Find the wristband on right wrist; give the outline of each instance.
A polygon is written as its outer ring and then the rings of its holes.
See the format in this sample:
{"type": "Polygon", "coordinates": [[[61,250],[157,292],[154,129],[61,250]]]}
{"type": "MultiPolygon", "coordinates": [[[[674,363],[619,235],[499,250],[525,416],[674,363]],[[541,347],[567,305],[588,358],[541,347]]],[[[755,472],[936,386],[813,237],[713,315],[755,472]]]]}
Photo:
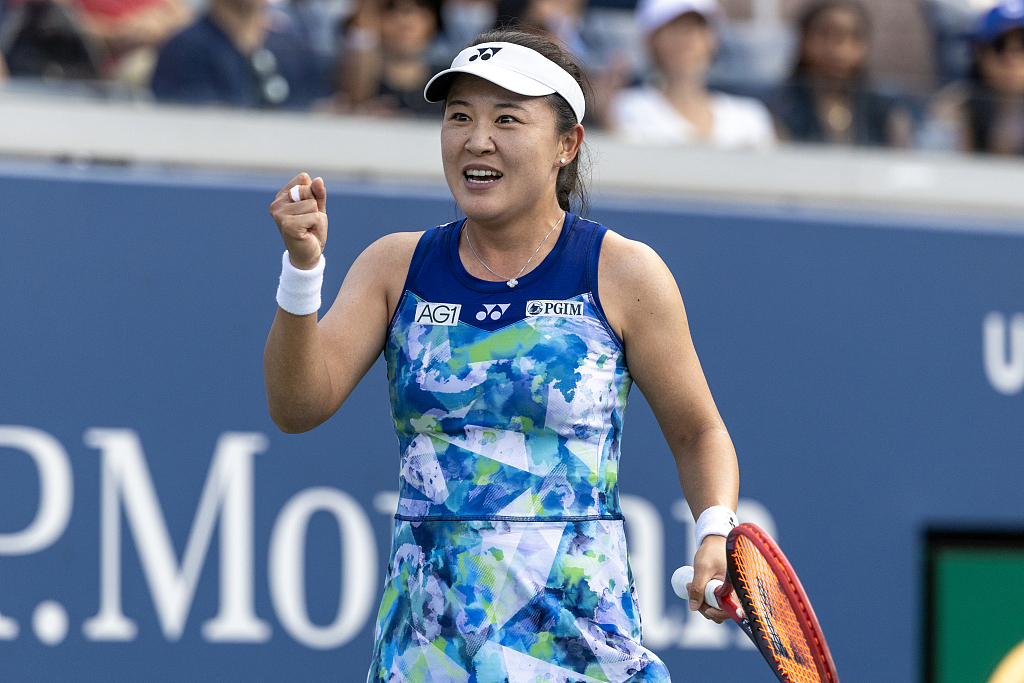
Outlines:
{"type": "Polygon", "coordinates": [[[699,549],[705,538],[709,535],[728,537],[730,531],[738,525],[738,520],[735,513],[729,508],[725,506],[713,506],[704,510],[698,518],[695,529],[696,541],[696,548],[699,549]]]}
{"type": "Polygon", "coordinates": [[[282,271],[276,298],[279,306],[288,313],[299,316],[309,315],[318,312],[321,305],[321,292],[325,262],[325,258],[322,253],[316,266],[308,270],[299,269],[292,265],[289,252],[285,250],[282,260],[282,271]]]}

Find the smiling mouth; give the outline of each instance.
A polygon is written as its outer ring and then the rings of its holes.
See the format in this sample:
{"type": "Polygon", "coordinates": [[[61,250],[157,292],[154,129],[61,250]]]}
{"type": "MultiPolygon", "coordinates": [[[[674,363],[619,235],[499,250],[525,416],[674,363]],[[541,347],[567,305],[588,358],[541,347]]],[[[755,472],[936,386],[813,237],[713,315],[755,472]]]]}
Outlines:
{"type": "Polygon", "coordinates": [[[464,172],[464,176],[469,183],[486,183],[494,181],[504,176],[501,172],[492,170],[476,169],[468,169],[464,172]]]}

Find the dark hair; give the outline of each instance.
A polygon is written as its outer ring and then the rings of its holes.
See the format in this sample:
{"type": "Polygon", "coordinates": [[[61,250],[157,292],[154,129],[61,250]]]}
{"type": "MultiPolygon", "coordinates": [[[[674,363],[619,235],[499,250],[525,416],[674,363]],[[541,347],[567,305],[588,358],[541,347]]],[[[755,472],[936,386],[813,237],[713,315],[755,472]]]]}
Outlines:
{"type": "Polygon", "coordinates": [[[518,30],[533,33],[539,32],[540,27],[536,27],[524,20],[531,5],[530,0],[497,0],[495,21],[491,29],[497,29],[514,27],[518,30]]]}
{"type": "Polygon", "coordinates": [[[981,69],[980,61],[982,52],[987,51],[993,51],[997,53],[1001,53],[1005,47],[1006,40],[1012,35],[1016,35],[1024,38],[1024,28],[1016,27],[1012,27],[1002,32],[993,39],[989,41],[983,41],[979,40],[975,42],[972,57],[971,69],[968,74],[968,80],[972,82],[975,87],[985,87],[985,79],[981,69]]]}
{"type": "Polygon", "coordinates": [[[435,24],[435,36],[444,33],[443,15],[441,11],[441,0],[384,0],[380,8],[385,11],[392,11],[404,5],[413,5],[420,8],[426,9],[433,17],[435,24]]]}
{"type": "MultiPolygon", "coordinates": [[[[799,78],[807,75],[808,67],[803,50],[805,40],[812,27],[823,14],[836,10],[848,11],[856,15],[867,36],[871,30],[871,22],[869,13],[863,4],[857,0],[818,0],[806,6],[799,16],[797,24],[799,33],[798,50],[798,60],[793,69],[792,78],[799,78]]],[[[861,77],[865,74],[861,73],[857,77],[861,77]]]]}
{"type": "MultiPolygon", "coordinates": [[[[506,42],[532,49],[562,68],[572,76],[586,94],[589,90],[589,84],[581,68],[567,50],[545,37],[514,28],[506,27],[491,30],[477,37],[467,47],[492,42],[506,42]]],[[[583,177],[589,166],[585,149],[582,145],[573,160],[559,169],[556,184],[556,196],[561,209],[572,212],[575,203],[575,213],[585,216],[589,210],[588,191],[583,177]]],[[[545,97],[556,114],[556,134],[560,136],[569,133],[577,123],[576,115],[567,101],[560,95],[556,93],[545,97]]]]}
{"type": "Polygon", "coordinates": [[[969,140],[972,150],[982,152],[992,151],[993,140],[992,132],[997,116],[997,102],[1000,96],[991,85],[987,83],[982,72],[980,63],[982,50],[1002,51],[1002,46],[997,46],[997,41],[1005,42],[1007,36],[1022,33],[1022,28],[1011,28],[988,42],[975,43],[971,69],[967,78],[970,88],[966,104],[969,140]]]}

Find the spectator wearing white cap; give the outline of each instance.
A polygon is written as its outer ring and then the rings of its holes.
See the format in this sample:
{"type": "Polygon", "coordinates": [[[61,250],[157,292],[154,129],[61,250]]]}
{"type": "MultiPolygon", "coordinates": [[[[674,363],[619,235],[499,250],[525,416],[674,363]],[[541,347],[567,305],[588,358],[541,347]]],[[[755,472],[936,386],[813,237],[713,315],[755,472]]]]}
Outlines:
{"type": "Polygon", "coordinates": [[[770,148],[776,141],[771,115],[759,100],[710,91],[707,87],[707,73],[715,57],[717,46],[715,27],[723,15],[715,0],[641,0],[636,12],[636,21],[646,37],[656,74],[655,82],[620,92],[610,105],[611,127],[628,140],[649,144],[706,144],[723,149],[770,148]]]}

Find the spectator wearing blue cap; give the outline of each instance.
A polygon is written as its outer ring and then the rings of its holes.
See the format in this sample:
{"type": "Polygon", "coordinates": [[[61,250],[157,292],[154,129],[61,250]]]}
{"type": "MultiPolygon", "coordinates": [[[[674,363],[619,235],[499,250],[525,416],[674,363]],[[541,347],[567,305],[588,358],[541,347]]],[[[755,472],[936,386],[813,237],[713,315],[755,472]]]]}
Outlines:
{"type": "Polygon", "coordinates": [[[969,82],[953,84],[940,93],[933,111],[932,131],[944,131],[946,144],[934,145],[952,147],[960,150],[1020,155],[1024,153],[1024,0],[1006,0],[981,16],[977,27],[974,60],[969,82]]]}
{"type": "Polygon", "coordinates": [[[711,91],[707,88],[707,75],[717,49],[716,25],[721,19],[721,10],[715,0],[641,0],[636,13],[637,24],[646,36],[656,73],[653,83],[622,91],[612,99],[608,118],[613,129],[628,140],[644,144],[704,144],[725,149],[763,149],[775,145],[775,134],[771,117],[766,107],[758,100],[711,91]]]}

